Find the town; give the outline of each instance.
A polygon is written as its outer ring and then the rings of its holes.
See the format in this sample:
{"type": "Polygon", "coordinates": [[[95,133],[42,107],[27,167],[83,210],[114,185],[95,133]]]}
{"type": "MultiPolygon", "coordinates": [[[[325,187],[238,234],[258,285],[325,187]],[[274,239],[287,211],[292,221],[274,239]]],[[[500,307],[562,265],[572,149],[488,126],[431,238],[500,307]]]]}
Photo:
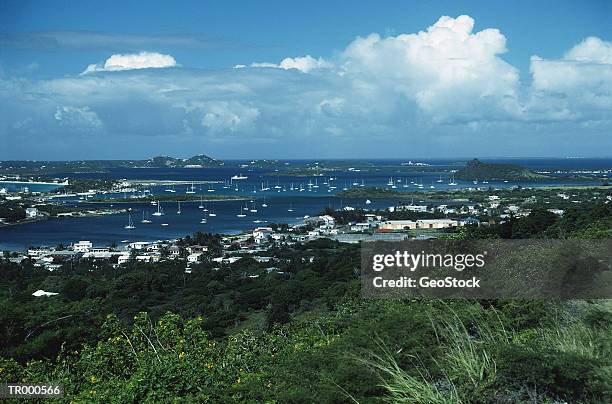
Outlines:
{"type": "MultiPolygon", "coordinates": [[[[299,224],[273,224],[255,227],[249,231],[234,235],[220,235],[216,245],[201,245],[193,241],[199,237],[151,241],[137,241],[108,245],[97,245],[87,240],[77,240],[68,245],[30,247],[25,251],[5,251],[5,257],[11,261],[18,263],[25,259],[33,260],[34,265],[53,271],[75,260],[88,260],[92,262],[104,262],[118,268],[133,261],[145,263],[155,263],[165,260],[180,260],[185,262],[185,272],[190,273],[194,267],[203,262],[208,262],[217,270],[248,256],[259,262],[271,263],[268,271],[277,271],[273,252],[280,247],[292,247],[323,238],[343,243],[354,243],[378,241],[397,241],[413,239],[429,239],[453,237],[462,228],[487,228],[500,225],[508,221],[527,217],[535,210],[543,211],[553,217],[562,218],[566,209],[589,206],[596,204],[608,205],[612,200],[612,190],[592,188],[556,189],[490,189],[481,190],[463,190],[456,193],[420,194],[420,199],[400,202],[383,210],[371,209],[357,209],[348,205],[336,210],[328,208],[319,215],[305,217],[299,224]]],[[[22,202],[26,217],[32,219],[41,214],[25,193],[22,202]]],[[[15,196],[4,196],[4,203],[15,196]]]]}

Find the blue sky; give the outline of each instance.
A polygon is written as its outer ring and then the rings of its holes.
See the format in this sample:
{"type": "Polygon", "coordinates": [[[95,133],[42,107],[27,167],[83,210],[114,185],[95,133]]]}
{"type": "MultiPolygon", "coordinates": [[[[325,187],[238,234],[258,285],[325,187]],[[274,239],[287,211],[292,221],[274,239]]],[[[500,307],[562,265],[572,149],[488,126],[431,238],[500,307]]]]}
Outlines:
{"type": "Polygon", "coordinates": [[[481,1],[275,2],[151,2],[50,2],[2,1],[0,9],[0,159],[141,158],[156,154],[187,156],[203,152],[220,158],[392,157],[523,156],[609,156],[612,142],[612,4],[606,1],[526,1],[488,2],[481,1]]]}

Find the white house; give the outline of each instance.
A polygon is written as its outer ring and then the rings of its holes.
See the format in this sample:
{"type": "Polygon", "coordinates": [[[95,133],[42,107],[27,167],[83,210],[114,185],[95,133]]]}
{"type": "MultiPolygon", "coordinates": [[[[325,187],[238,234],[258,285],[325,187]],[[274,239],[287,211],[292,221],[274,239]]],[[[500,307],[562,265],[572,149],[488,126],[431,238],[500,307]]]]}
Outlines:
{"type": "Polygon", "coordinates": [[[267,242],[268,241],[268,237],[272,235],[274,233],[273,232],[272,228],[268,227],[258,227],[260,228],[256,228],[253,232],[252,235],[255,241],[255,243],[259,244],[263,242],[267,242]]]}
{"type": "Polygon", "coordinates": [[[187,257],[187,261],[190,263],[195,263],[199,262],[200,258],[203,254],[204,253],[198,252],[190,254],[187,257]]]}
{"type": "Polygon", "coordinates": [[[457,220],[447,219],[421,219],[417,221],[417,227],[423,229],[440,229],[445,228],[456,227],[460,224],[457,220]]]}
{"type": "Polygon", "coordinates": [[[384,222],[379,225],[379,229],[385,231],[394,231],[410,229],[416,229],[417,223],[411,220],[389,220],[384,222]]]}
{"type": "Polygon", "coordinates": [[[27,208],[26,209],[26,217],[29,218],[33,218],[37,216],[38,216],[38,209],[33,207],[29,207],[27,208]]]}
{"type": "Polygon", "coordinates": [[[90,241],[85,241],[83,240],[73,244],[73,250],[76,252],[80,252],[84,253],[89,252],[89,251],[93,246],[92,242],[90,241]]]}

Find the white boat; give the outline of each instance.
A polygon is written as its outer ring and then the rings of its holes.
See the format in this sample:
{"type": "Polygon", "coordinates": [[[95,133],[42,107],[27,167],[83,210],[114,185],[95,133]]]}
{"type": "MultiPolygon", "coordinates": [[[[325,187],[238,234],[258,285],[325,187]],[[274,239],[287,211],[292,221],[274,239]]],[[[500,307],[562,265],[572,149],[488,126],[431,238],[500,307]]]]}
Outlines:
{"type": "Polygon", "coordinates": [[[265,208],[269,206],[266,204],[265,196],[264,195],[264,200],[261,206],[265,208]]]}
{"type": "Polygon", "coordinates": [[[211,210],[208,215],[210,217],[215,217],[217,216],[213,211],[211,206],[211,210]]]}
{"type": "Polygon", "coordinates": [[[161,204],[159,201],[157,204],[157,211],[152,214],[154,216],[160,216],[164,215],[163,210],[161,208],[161,204]]]}
{"type": "Polygon", "coordinates": [[[232,176],[231,179],[232,180],[245,180],[249,177],[245,176],[243,176],[240,172],[240,174],[232,176]]]}
{"type": "Polygon", "coordinates": [[[178,205],[177,214],[181,214],[182,213],[181,210],[180,201],[178,201],[178,205]]]}
{"type": "Polygon", "coordinates": [[[168,226],[168,223],[162,223],[161,226],[168,226]]]}
{"type": "Polygon", "coordinates": [[[129,230],[134,229],[135,229],[135,227],[132,220],[131,215],[130,213],[128,216],[128,223],[124,228],[129,230]]]}
{"type": "Polygon", "coordinates": [[[252,206],[250,210],[250,212],[255,213],[259,212],[258,211],[255,207],[254,201],[253,203],[252,201],[252,206]]]}
{"type": "Polygon", "coordinates": [[[290,202],[290,208],[289,206],[288,212],[293,212],[292,202],[291,204],[290,202]]]}
{"type": "Polygon", "coordinates": [[[204,209],[203,200],[201,195],[200,199],[200,203],[198,207],[200,209],[204,209]]]}
{"type": "Polygon", "coordinates": [[[441,174],[439,178],[436,182],[438,183],[442,183],[443,182],[441,174]]]}
{"type": "Polygon", "coordinates": [[[205,224],[207,223],[207,219],[206,218],[202,218],[200,222],[201,224],[205,224]]]}
{"type": "Polygon", "coordinates": [[[195,191],[194,182],[192,182],[191,187],[186,190],[186,194],[195,194],[195,191]]]}
{"type": "Polygon", "coordinates": [[[389,177],[389,180],[387,184],[389,186],[393,186],[394,184],[392,176],[390,179],[389,177]]]}
{"type": "Polygon", "coordinates": [[[315,179],[315,185],[311,186],[314,188],[319,188],[318,182],[316,178],[315,179]]]}
{"type": "Polygon", "coordinates": [[[457,184],[454,179],[454,175],[453,174],[451,181],[448,185],[452,186],[456,186],[457,184]]]}
{"type": "Polygon", "coordinates": [[[142,218],[141,223],[146,224],[152,223],[150,222],[152,221],[148,219],[145,213],[145,211],[143,211],[143,220],[142,218]]]}
{"type": "Polygon", "coordinates": [[[240,207],[239,212],[236,216],[240,218],[242,218],[246,217],[246,214],[243,213],[243,209],[244,208],[240,207]]]}
{"type": "Polygon", "coordinates": [[[365,202],[365,204],[371,204],[371,202],[368,198],[365,202]]]}

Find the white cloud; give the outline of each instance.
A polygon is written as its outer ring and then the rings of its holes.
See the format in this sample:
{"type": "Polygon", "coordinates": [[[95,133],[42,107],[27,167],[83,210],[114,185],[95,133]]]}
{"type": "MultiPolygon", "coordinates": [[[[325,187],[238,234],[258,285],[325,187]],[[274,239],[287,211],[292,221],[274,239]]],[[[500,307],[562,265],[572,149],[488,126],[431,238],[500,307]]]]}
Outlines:
{"type": "Polygon", "coordinates": [[[560,59],[546,59],[536,56],[531,57],[530,70],[533,78],[532,89],[540,104],[540,108],[548,108],[550,115],[554,117],[565,111],[564,117],[587,120],[601,118],[603,114],[609,116],[612,108],[612,42],[607,42],[595,37],[589,37],[572,48],[560,59]]]}
{"type": "Polygon", "coordinates": [[[137,54],[115,54],[111,56],[103,64],[90,64],[82,74],[86,74],[103,71],[118,71],[139,69],[152,68],[165,68],[177,66],[177,62],[171,55],[167,55],[154,52],[141,52],[137,54]]]}
{"type": "Polygon", "coordinates": [[[441,153],[466,155],[479,152],[490,154],[549,154],[564,147],[568,154],[583,148],[598,151],[612,145],[612,64],[610,60],[611,43],[597,38],[588,38],[555,59],[544,59],[534,56],[531,65],[532,80],[521,83],[517,69],[502,58],[507,45],[505,36],[498,29],[491,28],[474,31],[474,20],[466,15],[455,18],[443,17],[423,31],[384,37],[377,33],[357,38],[328,58],[309,56],[283,59],[280,63],[246,64],[223,70],[175,69],[159,74],[158,70],[144,72],[139,68],[177,65],[173,59],[153,64],[149,58],[133,59],[128,55],[113,57],[90,71],[130,70],[120,74],[87,74],[75,77],[35,80],[0,77],[0,142],[18,134],[36,148],[40,139],[50,139],[48,145],[63,145],[54,138],[71,139],[70,145],[79,151],[89,144],[80,143],[79,134],[86,128],[95,128],[106,135],[102,138],[127,145],[132,142],[134,149],[155,148],[178,149],[200,144],[233,146],[223,152],[235,156],[280,154],[284,156],[347,155],[356,150],[381,156],[426,155],[433,150],[441,153]],[[575,133],[580,133],[581,143],[576,146],[575,133]],[[156,141],[142,141],[146,135],[156,141]]]}
{"type": "Polygon", "coordinates": [[[58,106],[54,115],[55,120],[61,125],[71,127],[80,130],[85,130],[100,129],[102,126],[102,122],[99,118],[98,115],[87,106],[83,107],[63,106],[58,106]]]}
{"type": "Polygon", "coordinates": [[[342,69],[347,76],[360,80],[376,80],[385,92],[398,92],[415,101],[419,108],[437,120],[444,121],[455,119],[467,120],[512,115],[518,112],[516,100],[519,81],[518,71],[498,56],[506,51],[506,38],[496,29],[487,29],[473,33],[474,20],[466,15],[455,18],[442,17],[425,31],[414,34],[403,34],[393,37],[382,38],[376,33],[363,38],[358,38],[345,49],[340,60],[342,69]]]}
{"type": "MultiPolygon", "coordinates": [[[[309,55],[303,56],[305,57],[285,58],[278,64],[264,62],[262,63],[252,63],[249,67],[271,68],[275,68],[287,70],[294,69],[298,70],[304,73],[308,73],[316,69],[327,68],[333,66],[322,58],[316,59],[309,55]]],[[[235,68],[242,68],[247,67],[244,65],[236,65],[235,68]]]]}

